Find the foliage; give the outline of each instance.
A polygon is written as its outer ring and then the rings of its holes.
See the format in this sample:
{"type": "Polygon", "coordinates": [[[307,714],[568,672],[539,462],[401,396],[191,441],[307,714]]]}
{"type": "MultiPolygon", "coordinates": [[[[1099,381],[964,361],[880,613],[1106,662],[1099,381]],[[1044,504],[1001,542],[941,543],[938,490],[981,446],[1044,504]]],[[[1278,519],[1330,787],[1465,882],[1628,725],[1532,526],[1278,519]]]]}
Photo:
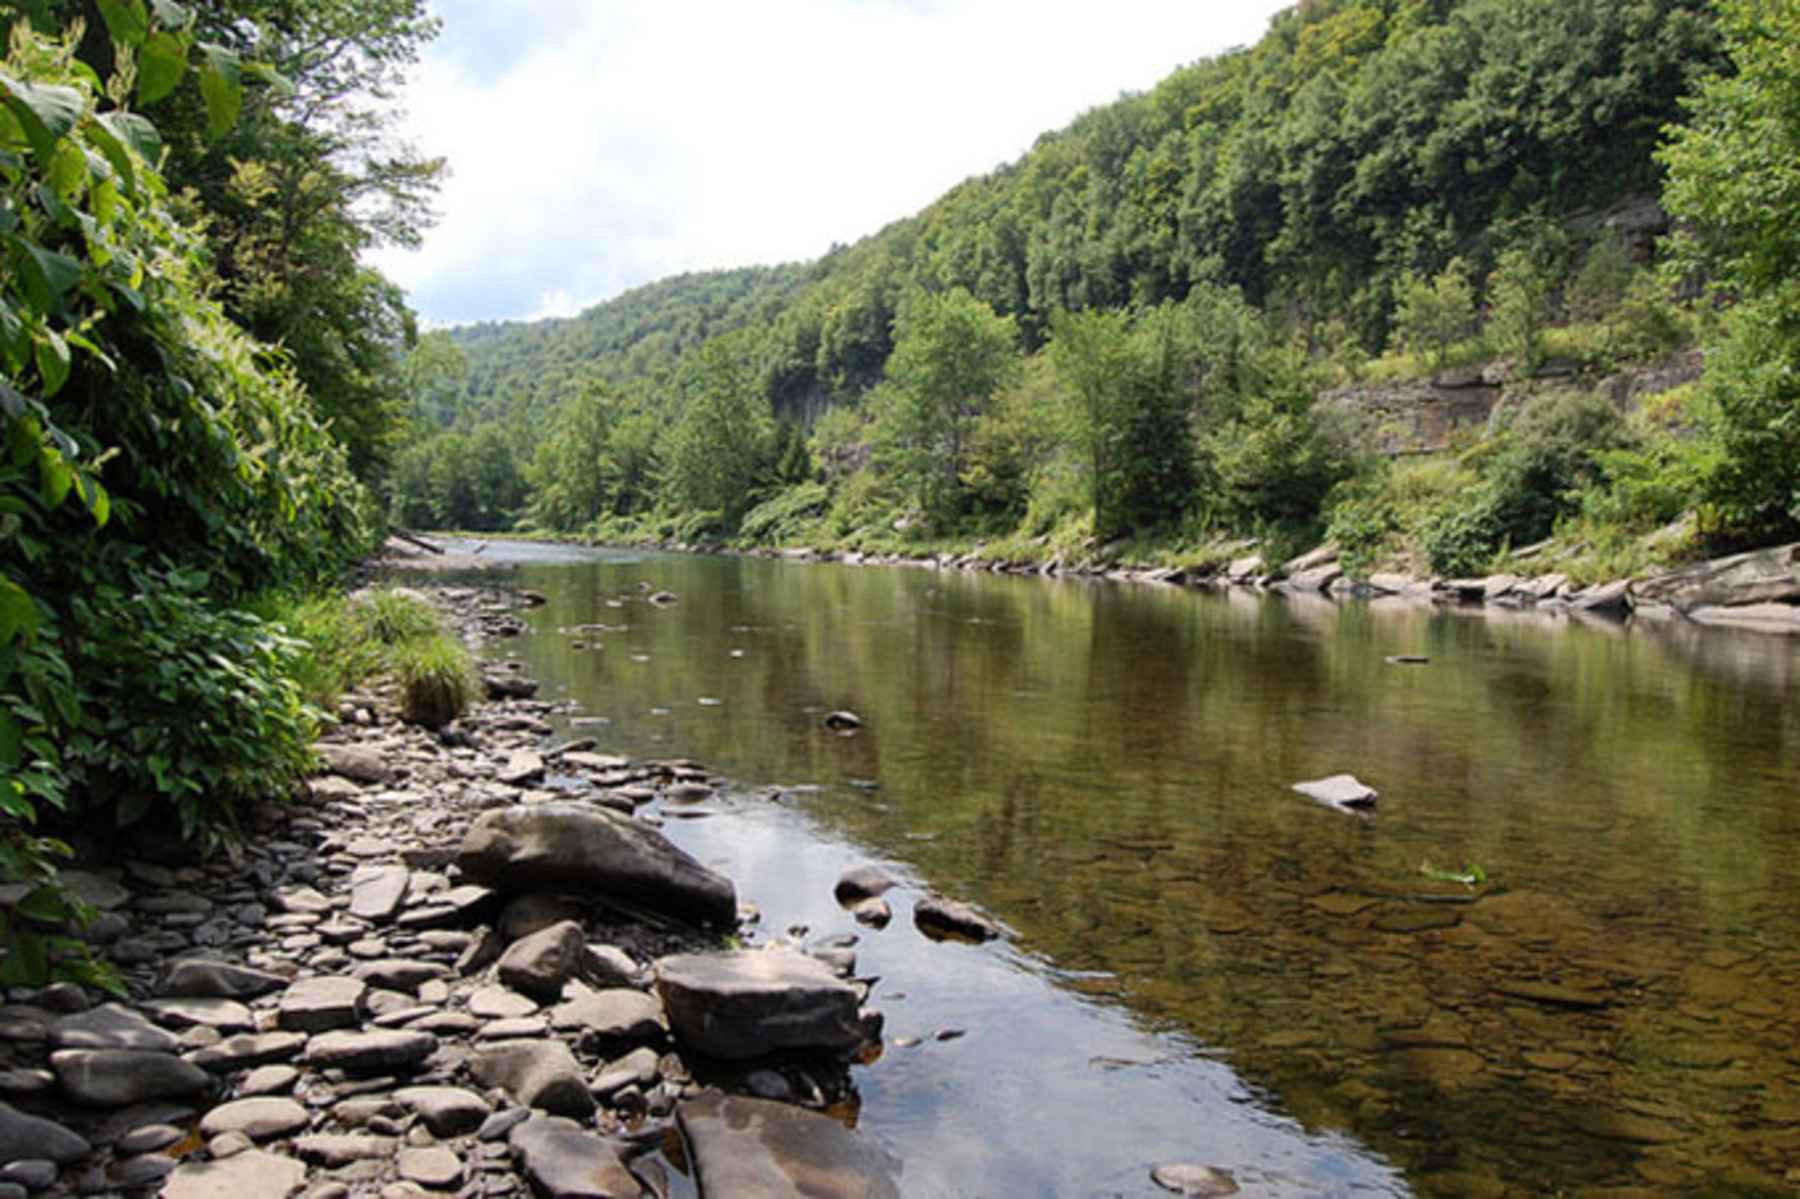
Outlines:
{"type": "Polygon", "coordinates": [[[1396,285],[1396,328],[1403,346],[1412,353],[1428,355],[1433,368],[1440,370],[1447,364],[1451,347],[1468,336],[1475,327],[1476,309],[1474,289],[1464,259],[1455,258],[1431,280],[1409,272],[1396,285]]]}
{"type": "Polygon", "coordinates": [[[1512,358],[1516,375],[1529,376],[1544,362],[1543,332],[1551,317],[1550,304],[1559,271],[1548,259],[1552,251],[1542,245],[1520,244],[1503,251],[1486,283],[1491,313],[1487,328],[1494,348],[1512,358]]]}
{"type": "Polygon", "coordinates": [[[388,659],[400,691],[401,711],[404,719],[433,730],[456,720],[479,693],[479,680],[469,650],[452,636],[439,632],[402,640],[389,648],[388,659]]]}
{"type": "Polygon", "coordinates": [[[1691,120],[1673,133],[1659,156],[1670,172],[1664,203],[1688,228],[1681,242],[1682,261],[1691,269],[1709,272],[1724,296],[1742,300],[1728,316],[1722,341],[1709,356],[1706,380],[1707,412],[1701,428],[1714,454],[1701,488],[1717,522],[1734,533],[1782,534],[1800,524],[1800,456],[1792,451],[1800,418],[1800,52],[1800,4],[1792,0],[1720,0],[1720,19],[1734,70],[1707,78],[1690,104],[1691,120]]]}
{"type": "Polygon", "coordinates": [[[669,433],[662,455],[668,498],[683,511],[716,513],[720,532],[734,532],[744,514],[753,506],[756,487],[773,463],[774,427],[768,404],[759,387],[754,342],[739,333],[715,339],[703,346],[677,380],[684,401],[679,420],[669,433]]]}

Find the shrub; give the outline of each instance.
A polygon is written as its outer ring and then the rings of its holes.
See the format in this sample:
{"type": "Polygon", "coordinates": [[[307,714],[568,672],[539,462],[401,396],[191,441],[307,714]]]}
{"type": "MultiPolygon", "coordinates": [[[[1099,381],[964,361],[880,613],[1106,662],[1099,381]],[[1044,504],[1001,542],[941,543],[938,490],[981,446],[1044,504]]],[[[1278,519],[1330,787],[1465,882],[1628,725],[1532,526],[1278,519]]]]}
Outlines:
{"type": "Polygon", "coordinates": [[[459,717],[479,692],[480,681],[469,650],[452,636],[441,632],[429,636],[413,638],[391,648],[390,654],[392,669],[400,690],[402,716],[408,721],[433,729],[440,728],[459,717]]]}

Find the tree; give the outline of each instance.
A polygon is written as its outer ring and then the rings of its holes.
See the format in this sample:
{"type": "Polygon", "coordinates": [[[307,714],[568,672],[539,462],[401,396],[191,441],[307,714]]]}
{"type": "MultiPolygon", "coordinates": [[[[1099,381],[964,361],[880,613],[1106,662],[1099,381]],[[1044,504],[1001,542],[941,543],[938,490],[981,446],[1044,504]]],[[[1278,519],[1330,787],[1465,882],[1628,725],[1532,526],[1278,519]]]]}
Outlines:
{"type": "Polygon", "coordinates": [[[1497,348],[1512,355],[1516,372],[1528,376],[1543,363],[1542,332],[1550,317],[1549,307],[1555,279],[1540,255],[1529,246],[1515,246],[1501,253],[1487,281],[1490,310],[1488,330],[1497,348]]]}
{"type": "Polygon", "coordinates": [[[685,518],[708,522],[727,534],[735,530],[744,513],[756,503],[756,486],[770,464],[774,430],[755,339],[740,333],[717,338],[704,345],[678,378],[680,416],[667,435],[664,460],[666,493],[685,518]]]}
{"type": "Polygon", "coordinates": [[[1411,353],[1428,356],[1433,369],[1441,370],[1446,364],[1451,346],[1471,334],[1476,314],[1474,290],[1464,260],[1455,257],[1437,276],[1428,281],[1410,271],[1395,286],[1396,313],[1395,322],[1403,345],[1411,353]]]}
{"type": "Polygon", "coordinates": [[[1677,250],[1687,266],[1710,275],[1721,295],[1740,301],[1727,317],[1722,343],[1709,356],[1703,392],[1708,407],[1703,429],[1714,453],[1701,487],[1720,522],[1730,529],[1761,534],[1787,530],[1800,523],[1800,380],[1800,52],[1800,0],[1721,0],[1720,15],[1735,73],[1708,78],[1690,104],[1690,121],[1673,131],[1660,156],[1670,173],[1664,201],[1672,216],[1692,226],[1677,250]]]}
{"type": "Polygon", "coordinates": [[[961,485],[972,429],[991,395],[1015,376],[1019,363],[1014,321],[999,316],[963,288],[941,293],[916,293],[908,298],[895,322],[894,349],[885,368],[892,399],[882,419],[881,440],[896,471],[929,521],[944,528],[962,511],[961,485]]]}

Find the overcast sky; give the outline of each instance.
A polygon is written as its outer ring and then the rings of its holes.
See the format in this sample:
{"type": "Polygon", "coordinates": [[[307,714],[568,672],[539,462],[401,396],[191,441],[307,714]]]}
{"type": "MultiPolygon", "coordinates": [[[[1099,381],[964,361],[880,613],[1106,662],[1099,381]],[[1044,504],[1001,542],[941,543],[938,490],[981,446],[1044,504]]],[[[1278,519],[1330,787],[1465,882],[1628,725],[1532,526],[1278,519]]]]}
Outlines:
{"type": "Polygon", "coordinates": [[[444,33],[427,51],[407,97],[406,136],[424,153],[448,157],[452,171],[439,199],[440,221],[417,253],[381,251],[373,262],[409,291],[414,306],[429,324],[569,315],[635,286],[679,272],[810,259],[918,211],[957,182],[1018,158],[1039,135],[1126,91],[1145,91],[1177,66],[1259,38],[1280,0],[597,0],[433,0],[444,33]]]}

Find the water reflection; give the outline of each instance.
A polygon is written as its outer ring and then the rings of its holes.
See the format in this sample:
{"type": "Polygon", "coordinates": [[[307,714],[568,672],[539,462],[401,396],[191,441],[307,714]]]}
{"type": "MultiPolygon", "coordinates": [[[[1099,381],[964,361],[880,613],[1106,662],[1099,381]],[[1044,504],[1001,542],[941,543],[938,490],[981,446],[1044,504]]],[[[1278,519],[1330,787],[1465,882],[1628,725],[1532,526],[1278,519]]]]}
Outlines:
{"type": "Polygon", "coordinates": [[[1352,605],[902,570],[801,566],[732,559],[651,558],[581,567],[521,566],[520,580],[552,596],[520,652],[591,712],[611,718],[606,740],[635,754],[687,753],[749,784],[821,784],[777,804],[749,799],[671,832],[727,867],[770,911],[770,927],[852,928],[829,898],[839,868],[881,857],[935,888],[983,903],[1018,932],[1013,950],[929,946],[915,936],[898,901],[894,928],[866,939],[862,970],[890,979],[889,1029],[928,1038],[866,1072],[864,1122],[948,1194],[1142,1194],[1155,1159],[1206,1159],[1282,1193],[1403,1193],[1375,1152],[1404,1166],[1409,1187],[1427,1195],[1536,1194],[1633,1186],[1664,1194],[1786,1194],[1800,1177],[1800,1113],[1796,857],[1794,649],[1782,640],[1672,626],[1587,628],[1525,612],[1485,621],[1406,604],[1352,605]],[[1289,793],[1289,782],[1350,769],[1384,792],[1375,820],[1354,822],[1289,793]],[[822,730],[820,714],[843,706],[863,714],[867,727],[848,739],[822,730]],[[1420,873],[1474,863],[1491,881],[1473,889],[1420,873]],[[554,631],[599,621],[613,627],[578,650],[554,631]],[[640,581],[680,596],[669,609],[643,604],[640,581]],[[927,1039],[948,1025],[969,1029],[957,1042],[927,1039]],[[1428,656],[1429,666],[1392,666],[1398,654],[1428,656]]]}

